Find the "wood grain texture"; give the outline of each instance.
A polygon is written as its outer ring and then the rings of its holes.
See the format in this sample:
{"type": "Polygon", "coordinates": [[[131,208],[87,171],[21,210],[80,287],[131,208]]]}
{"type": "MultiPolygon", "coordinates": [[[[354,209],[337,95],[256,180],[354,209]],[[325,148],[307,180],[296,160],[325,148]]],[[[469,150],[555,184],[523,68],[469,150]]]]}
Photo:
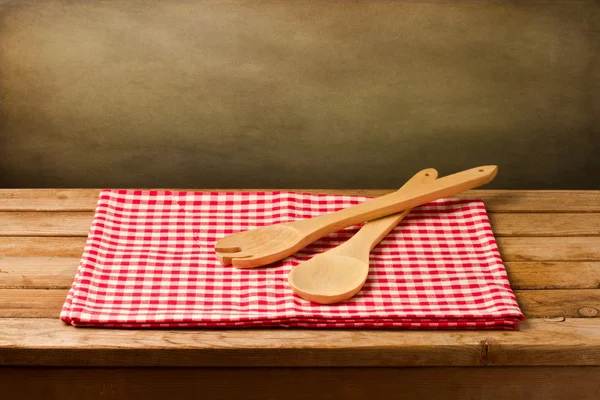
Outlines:
{"type": "MultiPolygon", "coordinates": [[[[504,261],[508,262],[513,261],[600,261],[600,237],[498,237],[497,242],[504,261]]],[[[32,257],[46,256],[53,257],[81,257],[85,243],[86,238],[82,237],[0,237],[0,255],[5,256],[32,257]]]]}
{"type": "MultiPolygon", "coordinates": [[[[484,200],[487,211],[494,212],[551,212],[555,213],[594,212],[600,212],[600,190],[579,191],[515,190],[473,190],[454,196],[460,198],[478,198],[484,200]]],[[[99,189],[0,189],[0,211],[94,211],[97,201],[99,189]]],[[[357,195],[378,197],[392,192],[398,189],[235,189],[238,191],[260,191],[287,190],[300,192],[357,195]]],[[[198,191],[230,191],[234,189],[187,189],[173,189],[175,190],[198,191]]]]}
{"type": "Polygon", "coordinates": [[[5,256],[13,256],[28,257],[32,256],[39,257],[81,257],[85,244],[86,238],[82,237],[0,237],[0,255],[5,256]]]}
{"type": "Polygon", "coordinates": [[[0,189],[0,211],[94,211],[98,199],[99,189],[0,189]]]}
{"type": "Polygon", "coordinates": [[[490,220],[494,233],[495,237],[508,236],[506,237],[541,236],[565,237],[574,236],[589,236],[600,235],[600,213],[493,213],[489,213],[490,220]]]}
{"type": "Polygon", "coordinates": [[[229,330],[127,330],[80,328],[65,325],[56,318],[50,319],[19,318],[15,319],[3,319],[0,325],[0,366],[82,366],[126,367],[130,366],[197,367],[336,367],[445,366],[533,366],[600,365],[600,319],[567,318],[561,322],[539,319],[529,319],[520,325],[520,331],[408,331],[376,330],[299,330],[295,329],[229,330]]]}
{"type": "Polygon", "coordinates": [[[535,317],[600,317],[600,289],[570,289],[568,290],[519,290],[515,291],[516,296],[522,311],[526,316],[535,317]]]}
{"type": "MultiPolygon", "coordinates": [[[[507,236],[587,236],[600,235],[600,213],[489,213],[490,220],[496,237],[507,236]]],[[[68,237],[87,236],[93,217],[93,212],[31,212],[0,212],[0,236],[45,236],[68,237]]]]}
{"type": "Polygon", "coordinates": [[[62,237],[76,237],[87,236],[91,224],[94,216],[93,212],[0,212],[0,236],[39,236],[62,237]]]}
{"type": "Polygon", "coordinates": [[[320,399],[390,399],[402,392],[402,398],[429,399],[448,398],[449,393],[457,400],[485,399],[490,400],[522,399],[535,400],[596,400],[600,395],[600,367],[566,367],[560,368],[538,367],[533,368],[519,367],[503,368],[499,367],[481,368],[346,368],[326,369],[304,368],[242,368],[220,369],[198,368],[177,369],[157,368],[148,369],[134,368],[99,369],[95,368],[78,369],[74,368],[6,368],[0,375],[0,386],[7,398],[69,400],[74,398],[74,394],[86,400],[107,399],[115,400],[146,399],[152,400],[202,398],[217,400],[236,399],[256,400],[261,399],[288,399],[297,400],[320,399]]]}
{"type": "Polygon", "coordinates": [[[515,289],[600,289],[600,262],[575,262],[568,261],[564,262],[509,262],[505,263],[511,285],[515,289]]]}
{"type": "Polygon", "coordinates": [[[0,318],[14,318],[18,317],[31,318],[58,318],[62,306],[65,300],[68,289],[48,289],[44,290],[26,289],[0,289],[0,318]]]}
{"type": "MultiPolygon", "coordinates": [[[[515,289],[600,289],[600,262],[505,262],[511,285],[515,289]]],[[[79,263],[79,257],[0,257],[0,288],[51,289],[70,288],[79,263]]]]}
{"type": "MultiPolygon", "coordinates": [[[[515,293],[520,306],[524,314],[528,317],[553,317],[557,316],[568,317],[600,317],[600,289],[566,289],[564,290],[516,290],[515,293]]],[[[68,289],[0,289],[0,318],[50,318],[58,316],[67,294],[68,289]]]]}
{"type": "Polygon", "coordinates": [[[504,261],[600,261],[600,237],[501,237],[496,240],[504,261]]]}
{"type": "Polygon", "coordinates": [[[6,257],[0,256],[0,288],[21,288],[36,289],[69,288],[72,283],[79,264],[80,258],[76,257],[6,257]]]}
{"type": "MultiPolygon", "coordinates": [[[[58,320],[58,314],[73,278],[85,241],[83,230],[80,237],[0,237],[0,365],[241,367],[564,366],[564,365],[600,365],[600,236],[573,236],[573,237],[498,237],[498,243],[520,305],[529,318],[517,332],[473,331],[448,332],[417,331],[302,331],[302,330],[240,330],[239,331],[174,330],[101,330],[69,327],[58,320]],[[531,317],[560,317],[560,318],[536,319],[531,317]]],[[[533,216],[540,218],[528,228],[539,234],[549,224],[564,230],[569,217],[591,216],[591,222],[596,214],[596,210],[580,210],[572,213],[532,213],[530,209],[504,214],[497,212],[490,213],[495,229],[509,219],[513,225],[533,216]]],[[[53,216],[45,224],[38,224],[36,234],[61,226],[53,216]]],[[[74,223],[68,216],[91,218],[91,211],[57,214],[74,223]]],[[[595,234],[593,224],[586,225],[586,217],[579,220],[585,227],[577,233],[595,234]]],[[[11,212],[23,221],[39,212],[11,212]]],[[[62,232],[71,232],[73,224],[62,232]]]]}

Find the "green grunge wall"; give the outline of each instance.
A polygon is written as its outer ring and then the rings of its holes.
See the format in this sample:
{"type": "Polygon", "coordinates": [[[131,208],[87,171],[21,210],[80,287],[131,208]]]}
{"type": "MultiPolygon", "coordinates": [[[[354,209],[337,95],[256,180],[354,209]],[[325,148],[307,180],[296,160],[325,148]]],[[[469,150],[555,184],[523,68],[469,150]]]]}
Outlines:
{"type": "Polygon", "coordinates": [[[420,168],[434,167],[444,174],[484,164],[498,164],[499,176],[488,188],[575,189],[600,189],[600,5],[599,1],[295,1],[76,1],[46,1],[0,0],[0,187],[349,188],[395,188],[420,168]]]}

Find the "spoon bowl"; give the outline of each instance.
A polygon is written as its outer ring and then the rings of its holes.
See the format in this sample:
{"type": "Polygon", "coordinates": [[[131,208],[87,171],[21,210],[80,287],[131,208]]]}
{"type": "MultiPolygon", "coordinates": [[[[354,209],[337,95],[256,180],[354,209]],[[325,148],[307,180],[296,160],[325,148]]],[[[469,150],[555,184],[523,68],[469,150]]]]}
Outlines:
{"type": "Polygon", "coordinates": [[[321,304],[331,304],[346,300],[360,291],[366,281],[369,271],[369,262],[352,257],[340,255],[324,253],[303,263],[292,269],[288,276],[288,281],[294,293],[307,300],[321,304]]]}

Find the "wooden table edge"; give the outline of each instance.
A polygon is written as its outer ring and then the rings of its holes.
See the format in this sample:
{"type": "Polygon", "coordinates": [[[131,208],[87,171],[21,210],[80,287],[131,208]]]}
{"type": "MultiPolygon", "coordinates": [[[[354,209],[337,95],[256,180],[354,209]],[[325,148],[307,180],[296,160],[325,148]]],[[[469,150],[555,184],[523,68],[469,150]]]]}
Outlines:
{"type": "Polygon", "coordinates": [[[600,320],[591,318],[546,319],[530,319],[524,323],[520,331],[430,331],[328,330],[267,329],[255,330],[114,330],[71,327],[54,318],[6,318],[0,329],[0,366],[163,367],[401,367],[416,366],[600,366],[600,320]]]}

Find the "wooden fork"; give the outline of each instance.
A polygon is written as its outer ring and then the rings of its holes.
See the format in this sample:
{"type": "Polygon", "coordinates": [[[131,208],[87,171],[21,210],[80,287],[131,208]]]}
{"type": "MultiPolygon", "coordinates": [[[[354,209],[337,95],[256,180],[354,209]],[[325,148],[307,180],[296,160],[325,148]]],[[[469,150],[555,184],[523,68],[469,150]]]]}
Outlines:
{"type": "Polygon", "coordinates": [[[218,240],[215,247],[217,257],[223,265],[233,264],[236,268],[252,268],[266,265],[285,258],[324,236],[350,226],[389,215],[489,183],[497,175],[497,165],[477,167],[437,179],[431,182],[412,187],[402,188],[397,191],[336,212],[312,218],[290,222],[282,223],[236,233],[218,240]]]}

